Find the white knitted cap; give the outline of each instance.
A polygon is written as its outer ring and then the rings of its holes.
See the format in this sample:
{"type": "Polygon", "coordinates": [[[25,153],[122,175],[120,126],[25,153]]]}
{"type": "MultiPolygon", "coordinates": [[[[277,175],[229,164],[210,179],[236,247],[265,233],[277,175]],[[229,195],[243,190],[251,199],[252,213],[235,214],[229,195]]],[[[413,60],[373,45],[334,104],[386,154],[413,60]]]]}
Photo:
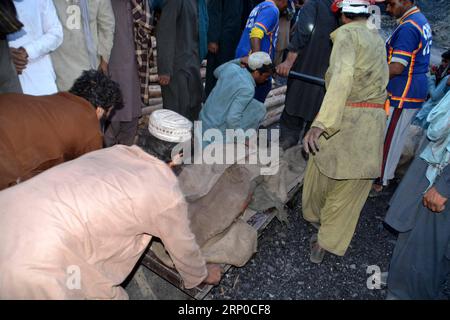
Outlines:
{"type": "Polygon", "coordinates": [[[153,112],[149,117],[149,124],[148,129],[151,134],[155,137],[159,139],[164,141],[176,143],[180,143],[191,139],[192,133],[191,134],[193,123],[186,118],[179,114],[171,110],[165,109],[161,109],[153,112]]]}
{"type": "Polygon", "coordinates": [[[269,54],[265,52],[260,51],[254,53],[249,56],[248,61],[248,65],[251,70],[256,70],[263,67],[264,65],[268,66],[272,64],[272,62],[271,58],[269,54]]]}

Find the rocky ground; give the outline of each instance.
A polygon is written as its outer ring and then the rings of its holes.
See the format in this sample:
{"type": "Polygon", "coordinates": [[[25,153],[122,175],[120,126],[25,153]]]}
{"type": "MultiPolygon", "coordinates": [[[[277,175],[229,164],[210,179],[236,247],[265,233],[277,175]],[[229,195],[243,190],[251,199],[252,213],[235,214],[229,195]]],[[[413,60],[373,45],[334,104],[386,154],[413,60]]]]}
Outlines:
{"type": "MultiPolygon", "coordinates": [[[[231,269],[223,278],[219,286],[215,287],[206,298],[213,300],[260,300],[265,299],[272,300],[378,300],[386,298],[386,288],[383,284],[380,289],[368,290],[367,281],[370,274],[367,273],[368,266],[378,266],[381,272],[387,272],[396,237],[395,233],[382,224],[388,205],[389,200],[396,187],[391,185],[381,197],[369,198],[362,212],[355,235],[346,256],[340,257],[328,254],[321,265],[315,265],[309,261],[309,238],[316,231],[300,217],[301,204],[297,194],[296,205],[290,212],[290,220],[288,224],[282,224],[276,220],[271,223],[259,239],[258,252],[244,267],[231,269]]],[[[185,299],[189,297],[143,267],[143,273],[133,278],[126,287],[131,299],[185,299]],[[142,285],[137,286],[136,278],[142,285]]],[[[450,289],[446,289],[447,293],[450,299],[450,289]]]]}
{"type": "Polygon", "coordinates": [[[368,290],[367,285],[367,280],[370,275],[367,271],[368,266],[377,265],[381,272],[387,271],[389,262],[395,242],[395,235],[384,228],[382,223],[393,188],[391,187],[384,196],[368,200],[363,210],[353,241],[345,257],[339,257],[329,254],[325,256],[324,262],[320,265],[315,265],[309,261],[309,238],[316,230],[303,220],[300,215],[301,209],[300,200],[290,213],[290,223],[285,225],[275,221],[266,229],[259,242],[259,251],[251,261],[243,268],[237,268],[226,274],[220,285],[211,292],[209,298],[214,299],[335,299],[343,300],[352,299],[384,299],[386,292],[384,288],[377,290],[368,290]]]}
{"type": "MultiPolygon", "coordinates": [[[[361,300],[386,299],[386,288],[383,284],[380,289],[368,290],[367,279],[371,274],[367,274],[368,266],[378,266],[381,272],[387,271],[389,263],[395,243],[396,236],[394,232],[383,225],[383,219],[387,210],[389,200],[395,190],[395,186],[391,186],[382,197],[374,198],[369,198],[362,212],[355,236],[345,257],[339,257],[329,254],[325,256],[324,262],[320,265],[315,265],[309,261],[309,238],[316,230],[304,221],[299,214],[301,210],[301,205],[298,200],[298,205],[291,210],[290,224],[284,225],[275,220],[265,231],[261,238],[258,246],[259,251],[245,267],[234,269],[225,275],[220,285],[212,290],[207,299],[255,299],[310,300],[361,300]]],[[[450,298],[450,290],[446,289],[448,297],[450,298]]]]}

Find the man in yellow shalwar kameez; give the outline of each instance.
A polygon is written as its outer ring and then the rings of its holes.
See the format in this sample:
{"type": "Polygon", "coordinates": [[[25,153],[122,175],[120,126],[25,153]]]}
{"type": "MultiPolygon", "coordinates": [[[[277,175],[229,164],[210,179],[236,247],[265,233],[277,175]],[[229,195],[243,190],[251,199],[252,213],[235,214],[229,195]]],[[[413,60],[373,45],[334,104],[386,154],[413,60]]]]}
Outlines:
{"type": "Polygon", "coordinates": [[[303,143],[305,151],[312,154],[310,158],[305,176],[303,192],[303,217],[318,228],[319,232],[311,237],[311,253],[310,260],[315,263],[321,263],[326,251],[340,256],[344,255],[351,241],[362,209],[370,191],[373,180],[380,174],[386,117],[384,106],[389,75],[384,43],[377,31],[368,21],[370,1],[360,0],[335,0],[332,7],[336,13],[341,15],[343,25],[331,34],[333,49],[330,59],[330,66],[326,75],[327,92],[319,113],[305,137],[303,143]]]}

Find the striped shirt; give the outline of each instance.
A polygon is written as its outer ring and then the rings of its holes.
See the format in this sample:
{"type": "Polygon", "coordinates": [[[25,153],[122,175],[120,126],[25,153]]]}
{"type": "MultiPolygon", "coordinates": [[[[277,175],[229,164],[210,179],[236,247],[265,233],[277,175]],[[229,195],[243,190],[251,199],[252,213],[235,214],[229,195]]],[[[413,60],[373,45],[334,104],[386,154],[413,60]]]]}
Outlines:
{"type": "Polygon", "coordinates": [[[386,43],[388,59],[388,63],[402,63],[405,67],[402,74],[391,79],[387,88],[391,107],[397,108],[416,109],[420,109],[427,96],[427,76],[430,60],[430,51],[432,43],[432,35],[431,28],[427,20],[417,7],[412,7],[400,20],[400,24],[386,43]]]}
{"type": "Polygon", "coordinates": [[[269,54],[273,60],[275,55],[278,35],[279,23],[279,11],[277,7],[273,2],[265,1],[255,7],[250,14],[245,28],[243,32],[238,46],[236,52],[236,58],[247,56],[252,53],[250,35],[253,29],[256,28],[260,29],[264,34],[264,35],[261,41],[261,46],[260,50],[269,54]]]}

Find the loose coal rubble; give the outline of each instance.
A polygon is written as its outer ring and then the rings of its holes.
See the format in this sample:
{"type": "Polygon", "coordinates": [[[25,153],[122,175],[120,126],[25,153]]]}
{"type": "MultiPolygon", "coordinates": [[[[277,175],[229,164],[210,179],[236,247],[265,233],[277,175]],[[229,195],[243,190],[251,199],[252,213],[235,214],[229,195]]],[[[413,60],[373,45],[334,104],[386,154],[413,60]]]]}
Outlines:
{"type": "Polygon", "coordinates": [[[290,224],[282,224],[277,221],[273,221],[260,237],[258,252],[246,266],[230,270],[223,278],[220,285],[212,290],[207,299],[271,299],[294,300],[301,299],[314,300],[318,299],[353,300],[385,299],[387,292],[386,287],[383,283],[380,289],[368,289],[368,279],[374,272],[368,273],[368,266],[378,266],[381,272],[387,272],[397,235],[382,224],[388,207],[388,202],[394,191],[395,187],[389,187],[382,196],[375,198],[369,198],[362,212],[358,226],[350,247],[345,257],[340,257],[327,254],[322,265],[315,265],[309,261],[309,239],[316,230],[302,219],[300,198],[297,194],[297,206],[290,211],[290,224]]]}

